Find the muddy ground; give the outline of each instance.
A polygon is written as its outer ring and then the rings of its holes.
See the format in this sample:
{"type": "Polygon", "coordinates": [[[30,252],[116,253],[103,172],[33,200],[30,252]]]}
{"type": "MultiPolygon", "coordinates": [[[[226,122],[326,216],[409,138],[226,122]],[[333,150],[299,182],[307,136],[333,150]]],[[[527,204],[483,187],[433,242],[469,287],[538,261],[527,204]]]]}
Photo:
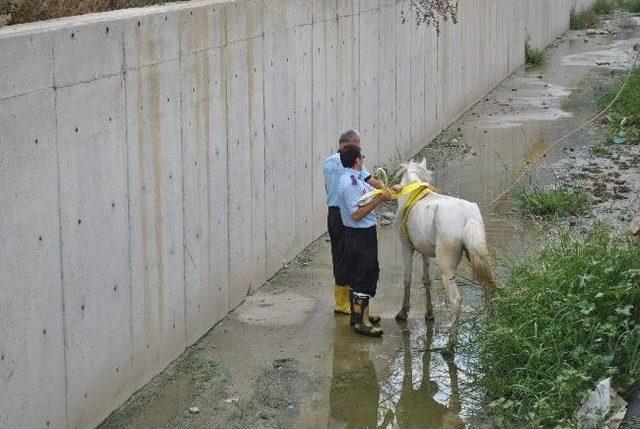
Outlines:
{"type": "MultiPolygon", "coordinates": [[[[402,264],[396,233],[390,224],[379,229],[381,276],[378,295],[371,308],[382,316],[385,335],[380,339],[361,338],[351,331],[347,318],[333,315],[332,280],[328,238],[322,236],[161,374],[106,420],[102,428],[166,428],[403,427],[444,428],[481,427],[482,413],[478,396],[469,383],[469,356],[457,355],[449,361],[432,348],[443,345],[448,321],[447,303],[434,263],[432,267],[436,324],[424,323],[424,291],[420,286],[420,264],[414,263],[411,313],[407,322],[398,324],[393,318],[401,304],[402,264]]],[[[628,64],[629,52],[640,32],[633,18],[618,15],[597,35],[571,31],[558,39],[548,52],[547,65],[539,69],[521,69],[494,90],[419,153],[435,171],[436,185],[443,192],[486,204],[557,139],[594,115],[594,89],[611,80],[611,70],[628,64]]],[[[639,206],[639,146],[611,147],[595,155],[588,149],[605,137],[603,124],[591,126],[548,154],[536,169],[531,182],[548,184],[558,180],[587,187],[597,200],[591,219],[613,219],[621,229],[639,206]]],[[[499,262],[526,250],[539,234],[534,221],[517,216],[508,198],[483,213],[488,239],[499,262]]],[[[482,289],[461,279],[465,320],[473,320],[481,307],[482,289]]],[[[461,328],[462,343],[474,335],[468,324],[461,328]]],[[[582,229],[589,223],[582,219],[572,219],[572,225],[582,229]]],[[[466,268],[461,266],[461,275],[468,276],[466,268]]]]}

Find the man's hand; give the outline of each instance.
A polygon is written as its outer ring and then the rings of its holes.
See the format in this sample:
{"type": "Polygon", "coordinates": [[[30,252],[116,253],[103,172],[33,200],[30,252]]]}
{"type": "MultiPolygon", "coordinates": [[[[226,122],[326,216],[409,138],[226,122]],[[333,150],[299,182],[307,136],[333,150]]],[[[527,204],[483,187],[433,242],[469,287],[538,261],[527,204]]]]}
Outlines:
{"type": "Polygon", "coordinates": [[[398,193],[402,191],[403,187],[404,186],[397,184],[399,185],[394,185],[390,188],[396,193],[398,193]]]}

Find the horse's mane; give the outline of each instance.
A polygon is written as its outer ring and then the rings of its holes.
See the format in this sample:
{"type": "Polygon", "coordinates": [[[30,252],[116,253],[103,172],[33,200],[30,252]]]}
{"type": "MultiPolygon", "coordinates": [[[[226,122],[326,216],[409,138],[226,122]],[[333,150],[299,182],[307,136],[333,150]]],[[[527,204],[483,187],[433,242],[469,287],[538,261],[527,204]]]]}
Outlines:
{"type": "Polygon", "coordinates": [[[408,173],[414,173],[421,181],[429,184],[433,184],[433,172],[426,167],[426,158],[422,162],[418,162],[411,160],[406,162],[400,163],[398,171],[399,173],[405,175],[408,173]]]}

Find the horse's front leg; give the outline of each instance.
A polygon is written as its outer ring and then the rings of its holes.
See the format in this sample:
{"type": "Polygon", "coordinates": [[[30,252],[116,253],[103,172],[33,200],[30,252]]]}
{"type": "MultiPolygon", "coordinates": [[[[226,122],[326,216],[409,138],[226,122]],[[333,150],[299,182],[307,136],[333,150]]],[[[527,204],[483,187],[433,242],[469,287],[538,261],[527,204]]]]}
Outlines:
{"type": "Polygon", "coordinates": [[[395,318],[402,321],[407,320],[410,307],[410,291],[412,270],[413,254],[413,250],[406,244],[402,243],[402,256],[404,264],[404,290],[402,308],[397,314],[395,318]]]}
{"type": "Polygon", "coordinates": [[[429,269],[430,267],[429,260],[429,256],[422,255],[423,261],[423,273],[422,282],[426,292],[426,304],[425,321],[434,321],[434,316],[433,307],[431,293],[431,282],[429,269]]]}

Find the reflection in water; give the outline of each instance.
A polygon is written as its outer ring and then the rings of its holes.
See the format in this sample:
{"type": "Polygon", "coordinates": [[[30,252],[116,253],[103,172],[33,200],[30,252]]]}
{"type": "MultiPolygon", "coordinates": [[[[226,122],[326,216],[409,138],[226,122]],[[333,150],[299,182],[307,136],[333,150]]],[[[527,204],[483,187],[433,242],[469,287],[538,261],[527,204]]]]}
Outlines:
{"type": "Polygon", "coordinates": [[[465,428],[464,422],[459,416],[461,409],[461,404],[459,392],[457,367],[451,358],[445,358],[449,384],[443,378],[437,382],[433,380],[431,374],[432,356],[434,352],[430,351],[433,339],[433,323],[428,323],[425,330],[412,341],[410,329],[403,329],[401,357],[393,368],[393,374],[382,386],[383,395],[379,407],[379,427],[415,428],[452,429],[465,428]]]}
{"type": "MultiPolygon", "coordinates": [[[[336,330],[336,338],[333,355],[333,367],[330,394],[330,427],[349,428],[377,428],[377,411],[380,394],[376,372],[367,347],[368,341],[356,336],[349,327],[347,318],[343,318],[336,330]]],[[[375,338],[369,341],[377,341],[375,338]]]]}
{"type": "Polygon", "coordinates": [[[458,382],[458,370],[452,359],[446,359],[442,362],[435,362],[435,357],[442,359],[440,353],[429,351],[433,341],[433,324],[429,323],[424,327],[411,329],[416,335],[412,338],[410,329],[403,329],[397,355],[391,366],[389,374],[379,379],[368,348],[376,345],[355,336],[346,324],[336,328],[336,341],[333,354],[333,367],[330,394],[330,415],[329,426],[333,428],[391,428],[460,429],[466,427],[460,417],[461,405],[458,382]],[[433,377],[434,363],[443,374],[433,377]]]}

